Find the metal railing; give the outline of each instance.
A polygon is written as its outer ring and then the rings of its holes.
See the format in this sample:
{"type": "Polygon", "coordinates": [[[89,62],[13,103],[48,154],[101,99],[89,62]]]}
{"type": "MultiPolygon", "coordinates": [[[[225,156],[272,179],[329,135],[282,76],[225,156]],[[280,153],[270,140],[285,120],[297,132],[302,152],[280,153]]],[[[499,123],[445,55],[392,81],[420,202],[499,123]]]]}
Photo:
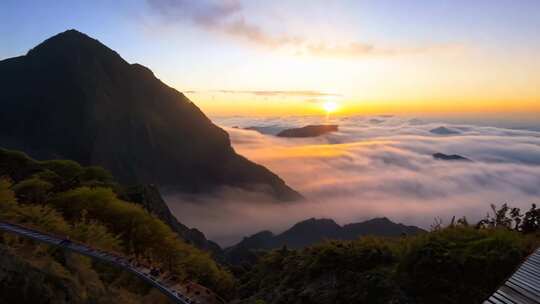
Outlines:
{"type": "Polygon", "coordinates": [[[151,274],[151,270],[145,267],[141,267],[133,264],[127,259],[116,253],[112,253],[93,248],[87,245],[58,236],[52,234],[41,232],[37,230],[17,224],[0,221],[0,230],[1,230],[40,242],[60,247],[66,250],[72,251],[115,266],[127,271],[135,275],[153,286],[169,298],[176,303],[185,304],[203,304],[200,302],[192,299],[180,291],[169,286],[158,277],[151,274]]]}

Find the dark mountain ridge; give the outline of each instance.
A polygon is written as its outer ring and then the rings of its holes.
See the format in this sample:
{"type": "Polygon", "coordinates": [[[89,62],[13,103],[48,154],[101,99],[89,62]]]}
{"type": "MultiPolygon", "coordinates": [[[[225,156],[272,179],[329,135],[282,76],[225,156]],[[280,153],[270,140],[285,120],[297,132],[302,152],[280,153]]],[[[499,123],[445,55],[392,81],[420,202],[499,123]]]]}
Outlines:
{"type": "Polygon", "coordinates": [[[279,248],[283,246],[294,249],[303,248],[318,243],[327,239],[344,240],[354,240],[362,236],[368,235],[381,236],[389,236],[412,235],[427,232],[415,226],[407,226],[403,224],[395,223],[384,217],[371,219],[363,222],[348,224],[341,226],[331,219],[321,219],[311,218],[297,223],[283,233],[276,235],[269,231],[263,231],[245,238],[237,244],[224,250],[229,262],[237,264],[247,261],[255,261],[256,257],[252,252],[259,250],[267,250],[279,248]]]}
{"type": "Polygon", "coordinates": [[[74,160],[84,165],[100,165],[110,170],[124,184],[155,184],[159,187],[194,193],[211,191],[223,186],[238,187],[252,191],[261,191],[281,200],[298,200],[302,196],[286,185],[282,179],[262,166],[258,165],[235,153],[226,132],[212,123],[194,104],[181,93],[163,83],[147,68],[138,64],[129,64],[114,51],[94,39],[74,30],[69,30],[48,39],[32,49],[26,55],[0,61],[0,141],[5,148],[21,150],[38,159],[62,158],[74,160]]]}

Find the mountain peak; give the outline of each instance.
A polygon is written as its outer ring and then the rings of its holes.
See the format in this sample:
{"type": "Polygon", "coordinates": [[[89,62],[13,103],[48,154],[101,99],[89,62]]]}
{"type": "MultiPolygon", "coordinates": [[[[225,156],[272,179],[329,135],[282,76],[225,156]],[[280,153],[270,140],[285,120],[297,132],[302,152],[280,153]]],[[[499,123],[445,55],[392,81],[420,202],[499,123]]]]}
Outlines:
{"type": "Polygon", "coordinates": [[[63,60],[76,59],[78,63],[83,57],[90,58],[104,58],[117,60],[125,62],[118,53],[109,48],[99,41],[81,32],[74,29],[70,29],[49,38],[30,50],[27,54],[30,58],[36,56],[48,60],[61,59],[63,60]]]}
{"type": "Polygon", "coordinates": [[[369,219],[371,220],[366,220],[365,223],[367,222],[371,222],[386,223],[394,223],[391,220],[386,217],[376,217],[378,218],[369,219]]]}
{"type": "Polygon", "coordinates": [[[411,235],[426,232],[420,228],[396,223],[385,217],[378,217],[366,221],[348,224],[341,226],[331,219],[319,218],[310,218],[297,223],[287,230],[278,235],[274,235],[270,232],[261,232],[246,238],[239,243],[226,249],[229,260],[235,263],[242,262],[247,257],[252,258],[252,256],[246,254],[245,249],[253,250],[264,249],[272,249],[279,248],[284,245],[290,248],[301,248],[321,242],[326,239],[349,240],[354,240],[366,235],[385,236],[399,236],[404,234],[411,235]],[[234,256],[239,253],[242,255],[234,256]],[[240,248],[244,251],[238,251],[240,248]]]}
{"type": "Polygon", "coordinates": [[[28,53],[29,55],[38,51],[57,44],[64,45],[68,43],[78,43],[84,41],[102,44],[98,40],[94,39],[87,35],[74,29],[71,29],[57,34],[45,40],[30,50],[28,53]]]}
{"type": "Polygon", "coordinates": [[[277,199],[286,201],[301,199],[301,195],[286,185],[282,179],[267,169],[248,160],[234,151],[227,133],[209,120],[199,108],[181,93],[163,83],[153,75],[150,69],[137,64],[129,64],[114,51],[95,39],[76,30],[68,30],[45,40],[25,55],[0,61],[0,82],[3,86],[0,92],[0,141],[6,148],[22,150],[37,159],[62,158],[74,160],[86,165],[99,165],[108,169],[122,182],[128,184],[153,184],[170,190],[191,193],[206,193],[227,186],[241,188],[249,191],[264,192],[277,199]]]}
{"type": "Polygon", "coordinates": [[[96,40],[81,32],[75,29],[69,29],[65,31],[57,34],[51,37],[51,38],[58,37],[74,37],[85,38],[94,40],[96,40]]]}
{"type": "Polygon", "coordinates": [[[309,218],[309,219],[299,222],[292,227],[291,229],[302,227],[314,228],[315,226],[320,227],[340,227],[333,219],[321,218],[309,218]]]}

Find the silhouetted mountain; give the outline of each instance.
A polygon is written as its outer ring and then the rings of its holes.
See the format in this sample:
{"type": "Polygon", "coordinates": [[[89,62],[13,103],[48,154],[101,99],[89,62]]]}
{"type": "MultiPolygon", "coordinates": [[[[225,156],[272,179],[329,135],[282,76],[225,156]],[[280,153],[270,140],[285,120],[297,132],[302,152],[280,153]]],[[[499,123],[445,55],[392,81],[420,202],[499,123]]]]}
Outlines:
{"type": "Polygon", "coordinates": [[[434,159],[449,161],[463,161],[470,162],[471,160],[467,158],[460,155],[455,154],[449,155],[441,153],[436,153],[432,155],[434,159]]]}
{"type": "Polygon", "coordinates": [[[390,236],[408,235],[412,235],[424,232],[426,231],[415,226],[409,226],[399,223],[395,223],[391,221],[385,217],[380,218],[375,218],[362,222],[343,225],[342,232],[343,239],[355,239],[363,235],[390,236]]]}
{"type": "Polygon", "coordinates": [[[268,126],[249,126],[242,129],[256,131],[262,134],[276,135],[282,128],[281,126],[277,125],[272,125],[268,126]]]}
{"type": "Polygon", "coordinates": [[[213,190],[220,186],[231,186],[256,191],[262,191],[282,200],[292,200],[302,198],[299,194],[285,184],[277,175],[237,154],[232,147],[227,133],[215,125],[188,99],[181,93],[163,83],[147,68],[138,64],[130,64],[100,42],[74,30],[70,30],[50,38],[31,50],[26,55],[0,61],[0,143],[7,148],[22,150],[37,159],[59,158],[76,160],[84,165],[100,165],[108,169],[123,183],[140,184],[153,184],[171,189],[195,193],[213,190]]]}
{"type": "Polygon", "coordinates": [[[341,238],[340,235],[341,227],[334,221],[330,219],[318,219],[312,218],[298,223],[289,229],[273,238],[270,244],[270,248],[276,248],[285,245],[292,248],[299,248],[322,241],[324,239],[337,239],[341,238]]]}
{"type": "Polygon", "coordinates": [[[395,223],[384,217],[385,218],[376,218],[358,223],[353,223],[341,226],[331,219],[318,219],[312,218],[298,223],[281,234],[275,235],[268,231],[264,231],[245,238],[237,244],[226,249],[225,252],[228,261],[232,263],[239,263],[252,260],[253,251],[279,248],[285,245],[289,248],[302,248],[322,241],[326,239],[353,240],[365,235],[384,236],[389,236],[412,235],[425,232],[423,229],[413,226],[409,226],[395,223]]]}
{"type": "Polygon", "coordinates": [[[460,134],[460,132],[456,130],[450,129],[443,126],[436,128],[430,130],[431,133],[439,135],[455,135],[460,134]]]}
{"type": "Polygon", "coordinates": [[[238,265],[246,262],[250,264],[257,262],[257,256],[256,252],[258,249],[262,249],[266,248],[267,244],[270,243],[275,236],[272,232],[268,231],[262,231],[249,237],[245,237],[241,242],[236,245],[226,249],[225,254],[225,258],[227,262],[234,265],[238,265]]]}
{"type": "Polygon", "coordinates": [[[328,133],[338,131],[338,125],[309,125],[300,128],[296,128],[288,129],[282,131],[277,134],[278,137],[314,137],[322,135],[328,133]]]}

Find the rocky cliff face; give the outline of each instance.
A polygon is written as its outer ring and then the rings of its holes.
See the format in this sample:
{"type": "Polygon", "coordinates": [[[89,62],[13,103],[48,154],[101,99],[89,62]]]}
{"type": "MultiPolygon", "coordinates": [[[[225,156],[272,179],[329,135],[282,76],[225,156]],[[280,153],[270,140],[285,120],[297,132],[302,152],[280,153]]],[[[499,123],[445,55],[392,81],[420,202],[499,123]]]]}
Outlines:
{"type": "Polygon", "coordinates": [[[74,30],[69,30],[47,40],[31,50],[26,55],[0,61],[0,141],[3,147],[25,151],[34,158],[43,159],[59,158],[75,160],[84,165],[100,165],[110,170],[120,182],[134,184],[153,184],[171,189],[194,193],[210,191],[222,186],[238,187],[249,190],[265,192],[281,200],[294,200],[302,197],[275,174],[235,153],[226,132],[212,123],[196,106],[181,93],[167,86],[154,76],[148,68],[138,64],[130,64],[100,42],[74,30]]]}

